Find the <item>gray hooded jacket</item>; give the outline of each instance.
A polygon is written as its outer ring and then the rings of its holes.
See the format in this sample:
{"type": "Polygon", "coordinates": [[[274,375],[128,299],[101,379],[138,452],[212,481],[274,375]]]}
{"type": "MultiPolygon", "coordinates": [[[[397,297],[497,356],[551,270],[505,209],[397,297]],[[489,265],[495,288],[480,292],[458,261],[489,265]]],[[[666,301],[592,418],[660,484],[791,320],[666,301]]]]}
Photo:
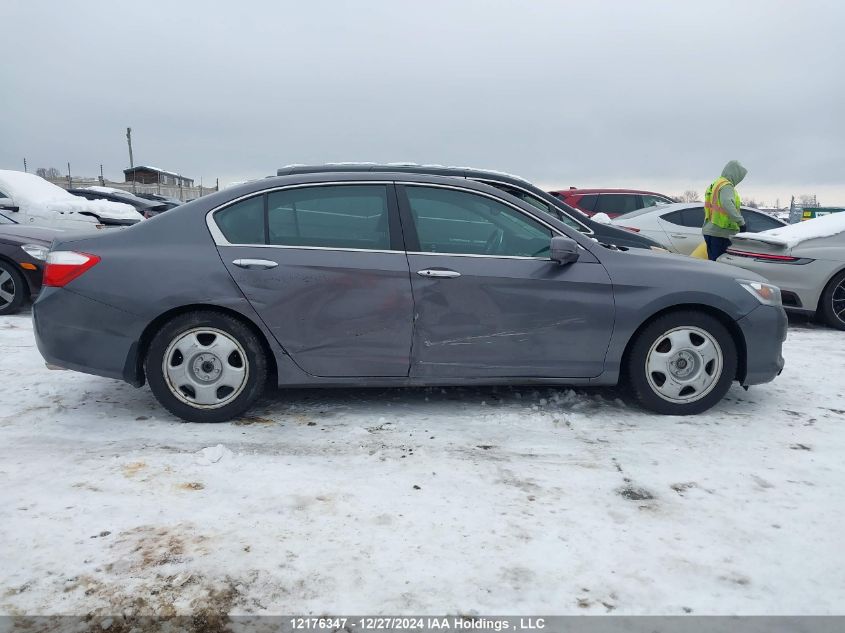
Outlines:
{"type": "MultiPolygon", "coordinates": [[[[732,219],[740,225],[740,231],[745,223],[740,211],[736,207],[734,203],[735,186],[743,180],[747,173],[747,169],[737,160],[731,160],[725,166],[721,175],[730,181],[731,185],[725,185],[720,191],[719,199],[721,205],[732,219]]],[[[704,235],[729,238],[737,232],[717,226],[711,222],[705,221],[702,231],[704,235]]]]}

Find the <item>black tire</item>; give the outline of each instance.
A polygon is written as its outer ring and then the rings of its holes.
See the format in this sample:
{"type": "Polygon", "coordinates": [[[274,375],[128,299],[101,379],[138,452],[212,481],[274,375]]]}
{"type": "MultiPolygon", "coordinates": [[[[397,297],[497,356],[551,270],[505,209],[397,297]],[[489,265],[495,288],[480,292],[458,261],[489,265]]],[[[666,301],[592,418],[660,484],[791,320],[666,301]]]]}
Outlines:
{"type": "Polygon", "coordinates": [[[25,280],[13,264],[0,259],[0,277],[9,277],[2,284],[2,289],[5,293],[9,293],[13,296],[10,302],[7,298],[0,297],[0,315],[7,315],[17,313],[21,308],[25,300],[28,293],[28,286],[25,280]]]}
{"type": "Polygon", "coordinates": [[[819,312],[825,324],[836,329],[845,330],[845,312],[841,312],[841,316],[837,314],[836,309],[845,310],[845,303],[838,303],[845,300],[845,269],[836,274],[830,281],[825,288],[821,296],[819,306],[819,312]],[[836,307],[833,301],[837,301],[836,307]]]}
{"type": "MultiPolygon", "coordinates": [[[[240,415],[250,408],[263,391],[267,380],[267,358],[258,336],[240,320],[224,313],[208,310],[201,310],[179,315],[163,325],[151,341],[145,361],[145,373],[151,389],[159,403],[170,412],[186,421],[210,423],[227,421],[240,415]],[[190,393],[171,385],[171,381],[166,372],[164,362],[170,348],[171,361],[182,356],[180,351],[171,349],[171,344],[195,331],[200,331],[200,336],[209,336],[203,333],[202,329],[210,329],[223,334],[236,342],[243,351],[242,365],[246,376],[236,395],[232,389],[233,398],[220,405],[208,405],[192,404],[186,400],[190,398],[190,393]],[[180,391],[181,396],[174,395],[174,390],[180,391]]],[[[189,367],[196,367],[196,362],[186,358],[182,360],[189,367]]],[[[236,349],[234,358],[236,362],[242,353],[236,349]]],[[[218,387],[217,392],[228,387],[218,387]]],[[[206,353],[200,349],[197,355],[206,353]]]]}
{"type": "MultiPolygon", "coordinates": [[[[635,400],[643,407],[660,414],[671,415],[692,415],[708,410],[722,399],[729,389],[736,375],[738,362],[736,346],[731,334],[719,320],[708,314],[696,311],[678,311],[661,316],[644,327],[633,342],[624,368],[627,384],[635,400]],[[657,345],[656,352],[666,339],[665,335],[677,328],[695,328],[708,334],[715,342],[721,352],[721,371],[717,360],[711,365],[706,362],[703,366],[711,369],[712,380],[709,387],[700,391],[701,396],[694,391],[683,396],[684,390],[693,388],[685,386],[678,397],[699,398],[683,403],[668,400],[651,385],[659,380],[659,373],[651,373],[651,380],[645,364],[653,345],[657,345]]],[[[685,383],[675,381],[676,385],[685,383]]]]}

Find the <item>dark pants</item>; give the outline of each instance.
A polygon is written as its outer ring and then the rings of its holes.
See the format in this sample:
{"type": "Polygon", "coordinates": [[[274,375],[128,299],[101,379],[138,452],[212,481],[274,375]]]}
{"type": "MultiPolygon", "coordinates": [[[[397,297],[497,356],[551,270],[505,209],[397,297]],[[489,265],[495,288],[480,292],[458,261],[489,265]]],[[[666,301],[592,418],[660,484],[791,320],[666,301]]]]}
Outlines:
{"type": "Polygon", "coordinates": [[[714,262],[720,255],[724,254],[730,245],[730,240],[727,238],[704,235],[705,244],[707,249],[708,259],[714,262]]]}

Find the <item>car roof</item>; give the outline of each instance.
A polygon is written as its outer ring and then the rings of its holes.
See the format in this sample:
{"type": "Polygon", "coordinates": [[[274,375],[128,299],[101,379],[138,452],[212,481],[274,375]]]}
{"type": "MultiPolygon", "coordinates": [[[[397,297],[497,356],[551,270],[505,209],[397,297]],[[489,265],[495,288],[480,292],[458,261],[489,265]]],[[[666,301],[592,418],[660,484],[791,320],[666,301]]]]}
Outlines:
{"type": "Polygon", "coordinates": [[[600,193],[624,193],[637,194],[656,195],[667,198],[671,198],[668,195],[657,192],[643,190],[619,188],[568,188],[570,189],[553,190],[552,193],[563,195],[574,195],[600,193]]]}
{"type": "Polygon", "coordinates": [[[425,174],[477,179],[494,179],[498,181],[523,185],[531,185],[530,181],[516,175],[494,170],[470,167],[448,166],[431,164],[401,163],[340,162],[316,165],[293,164],[277,169],[277,176],[307,173],[332,172],[354,173],[361,172],[373,172],[408,173],[425,174]]]}
{"type": "Polygon", "coordinates": [[[500,171],[468,167],[460,167],[436,165],[425,165],[413,163],[391,163],[381,164],[360,162],[362,163],[330,163],[319,165],[294,164],[277,169],[277,176],[293,175],[297,174],[338,172],[343,173],[364,173],[379,172],[395,174],[400,173],[411,173],[425,175],[435,175],[479,181],[492,181],[522,188],[549,204],[553,204],[582,224],[588,225],[588,218],[583,212],[552,195],[520,176],[500,171]]]}
{"type": "Polygon", "coordinates": [[[410,180],[421,183],[455,185],[488,193],[497,191],[488,185],[460,176],[455,173],[429,173],[410,168],[404,169],[378,165],[376,169],[362,169],[354,165],[350,166],[339,164],[328,170],[322,166],[312,169],[306,169],[246,182],[221,190],[229,194],[233,193],[242,195],[267,189],[288,185],[342,181],[360,182],[377,181],[393,181],[400,182],[410,180]]]}

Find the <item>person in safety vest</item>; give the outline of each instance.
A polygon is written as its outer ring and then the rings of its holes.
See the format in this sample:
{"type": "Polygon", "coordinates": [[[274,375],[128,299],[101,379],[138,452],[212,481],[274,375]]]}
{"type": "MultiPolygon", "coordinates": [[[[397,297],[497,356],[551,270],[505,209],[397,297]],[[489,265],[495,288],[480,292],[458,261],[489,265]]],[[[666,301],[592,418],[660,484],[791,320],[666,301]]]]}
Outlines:
{"type": "Polygon", "coordinates": [[[707,249],[708,258],[714,261],[727,250],[730,244],[730,238],[741,230],[745,223],[740,211],[740,198],[735,188],[744,178],[747,173],[747,169],[741,165],[739,161],[731,160],[725,166],[720,177],[710,184],[705,193],[705,219],[702,231],[707,249]]]}

